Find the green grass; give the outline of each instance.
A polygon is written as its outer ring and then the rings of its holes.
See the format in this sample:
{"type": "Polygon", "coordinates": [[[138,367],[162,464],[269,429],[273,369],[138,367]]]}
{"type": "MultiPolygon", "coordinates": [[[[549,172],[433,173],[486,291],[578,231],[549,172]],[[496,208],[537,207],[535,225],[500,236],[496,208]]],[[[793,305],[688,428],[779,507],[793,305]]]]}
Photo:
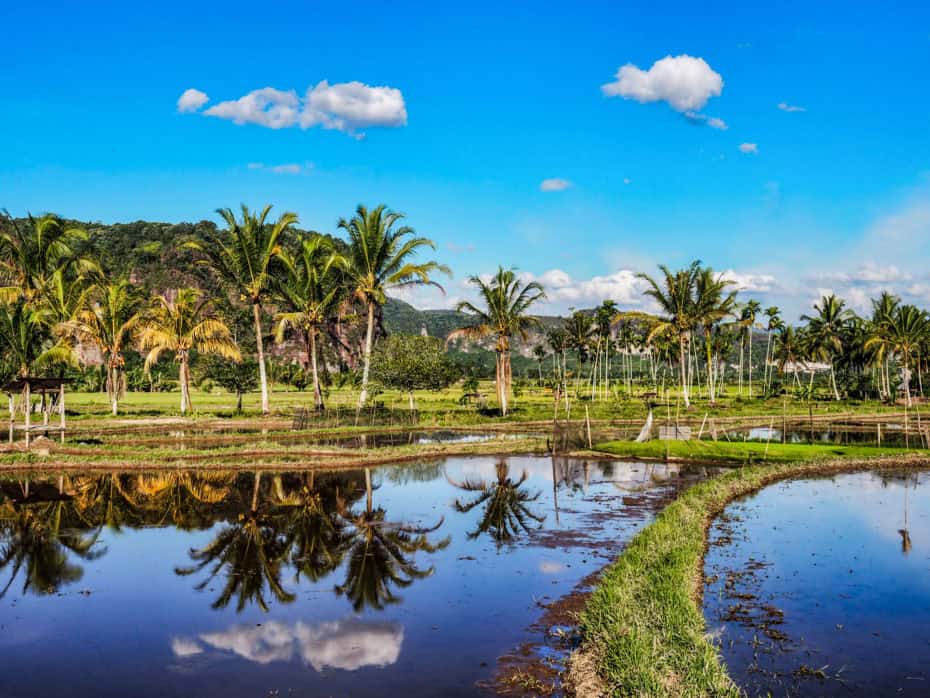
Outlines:
{"type": "Polygon", "coordinates": [[[897,456],[910,453],[917,453],[916,449],[832,444],[784,444],[776,442],[745,441],[741,442],[699,440],[674,441],[653,440],[641,443],[626,441],[612,441],[596,445],[594,449],[621,458],[668,459],[747,464],[763,462],[782,463],[845,457],[897,456]]]}
{"type": "Polygon", "coordinates": [[[740,694],[705,634],[705,623],[700,604],[707,526],[729,501],[780,479],[862,469],[886,469],[925,465],[918,458],[898,458],[881,460],[840,460],[769,464],[736,469],[692,487],[667,508],[629,544],[622,556],[604,572],[580,619],[583,641],[578,667],[591,666],[596,676],[586,675],[583,669],[572,669],[569,680],[578,685],[594,681],[600,693],[625,696],[736,696],[740,694]]]}

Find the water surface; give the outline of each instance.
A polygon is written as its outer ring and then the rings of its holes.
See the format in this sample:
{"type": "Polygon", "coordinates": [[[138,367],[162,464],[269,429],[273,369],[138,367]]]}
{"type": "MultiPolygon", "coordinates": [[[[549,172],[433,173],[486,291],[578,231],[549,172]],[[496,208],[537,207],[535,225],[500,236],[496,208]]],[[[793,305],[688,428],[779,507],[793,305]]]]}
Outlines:
{"type": "Polygon", "coordinates": [[[681,489],[707,472],[683,467],[528,457],[464,457],[411,464],[324,473],[174,472],[0,476],[0,696],[293,696],[474,695],[496,677],[500,656],[514,653],[558,662],[566,647],[538,621],[548,607],[613,558],[627,540],[681,489]]]}
{"type": "Polygon", "coordinates": [[[706,581],[704,603],[708,627],[715,637],[731,674],[750,695],[929,695],[930,683],[930,473],[860,473],[779,483],[729,505],[711,528],[710,546],[705,562],[706,581]]]}

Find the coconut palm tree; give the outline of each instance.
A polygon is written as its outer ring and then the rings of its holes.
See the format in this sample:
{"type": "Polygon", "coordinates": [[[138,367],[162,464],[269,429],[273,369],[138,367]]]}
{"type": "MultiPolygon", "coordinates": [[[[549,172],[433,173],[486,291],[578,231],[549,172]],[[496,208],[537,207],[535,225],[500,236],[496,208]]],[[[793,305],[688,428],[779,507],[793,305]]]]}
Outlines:
{"type": "Polygon", "coordinates": [[[286,273],[275,285],[275,296],[285,310],[277,315],[276,342],[282,342],[288,329],[296,329],[303,333],[307,343],[307,369],[312,371],[315,408],[321,410],[324,406],[319,374],[317,342],[321,332],[339,309],[344,299],[344,274],[348,264],[347,258],[336,252],[331,242],[320,234],[307,237],[299,237],[295,254],[282,253],[281,260],[286,273]]]}
{"type": "Polygon", "coordinates": [[[712,337],[716,326],[725,318],[733,314],[736,303],[736,291],[727,291],[733,282],[716,273],[709,266],[700,269],[695,281],[695,299],[694,318],[703,330],[707,378],[708,397],[711,404],[715,403],[716,391],[713,345],[712,337]]]}
{"type": "Polygon", "coordinates": [[[190,241],[185,245],[203,254],[202,263],[207,265],[245,301],[251,305],[256,338],[257,359],[261,393],[262,412],[266,415],[270,411],[267,372],[264,354],[262,323],[262,305],[268,300],[277,266],[282,253],[284,237],[298,221],[296,214],[286,211],[273,223],[268,220],[272,205],[266,205],[259,213],[253,213],[247,206],[241,205],[241,220],[237,220],[233,211],[228,208],[216,210],[228,227],[224,230],[208,233],[203,240],[190,241]]]}
{"type": "Polygon", "coordinates": [[[133,341],[142,318],[145,305],[145,296],[126,279],[112,283],[98,283],[91,292],[91,303],[72,320],[62,323],[58,329],[80,342],[96,346],[101,353],[107,370],[106,389],[113,417],[117,415],[119,399],[125,395],[124,351],[133,341]]]}
{"type": "Polygon", "coordinates": [[[772,351],[773,358],[780,373],[784,375],[786,368],[791,365],[796,385],[800,385],[797,375],[797,368],[804,361],[805,351],[803,339],[794,328],[789,325],[782,325],[775,336],[772,351]]]}
{"type": "Polygon", "coordinates": [[[830,366],[831,381],[835,400],[840,399],[835,376],[835,357],[843,348],[842,340],[844,327],[851,317],[851,311],[845,308],[845,302],[832,294],[828,296],[823,296],[820,302],[814,305],[815,315],[802,315],[802,320],[808,322],[807,334],[812,355],[828,362],[830,366]]]}
{"type": "Polygon", "coordinates": [[[772,333],[784,324],[780,318],[780,309],[776,306],[770,306],[763,311],[768,319],[766,325],[766,340],[767,338],[764,369],[763,384],[763,393],[767,392],[770,378],[771,349],[772,333]]]}
{"type": "Polygon", "coordinates": [[[16,221],[4,210],[0,214],[0,276],[7,284],[0,286],[0,299],[10,302],[21,297],[30,303],[39,299],[56,274],[65,272],[74,275],[99,269],[98,265],[88,257],[79,254],[76,250],[81,243],[87,240],[87,232],[80,228],[68,225],[52,214],[36,218],[30,216],[26,222],[16,221]]]}
{"type": "Polygon", "coordinates": [[[47,307],[30,303],[25,297],[20,297],[9,303],[0,303],[0,348],[5,356],[9,357],[15,365],[18,376],[22,377],[35,374],[55,364],[74,364],[74,356],[71,347],[62,341],[54,341],[49,333],[53,323],[53,314],[47,307]]]}
{"type": "Polygon", "coordinates": [[[235,361],[241,361],[241,356],[226,324],[212,313],[211,301],[202,297],[202,293],[195,289],[183,288],[170,295],[156,296],[153,300],[153,306],[140,323],[140,344],[143,350],[148,350],[144,365],[147,373],[164,352],[173,352],[179,367],[179,379],[181,390],[181,415],[186,414],[191,405],[189,384],[190,380],[189,363],[191,349],[203,354],[212,354],[235,361]]]}
{"type": "Polygon", "coordinates": [[[902,364],[903,389],[907,406],[911,407],[911,393],[910,389],[911,367],[920,347],[921,343],[925,341],[930,331],[930,324],[926,312],[912,305],[900,305],[895,310],[890,322],[886,321],[883,336],[879,337],[873,335],[865,342],[866,348],[886,343],[900,360],[902,364]]]}
{"type": "Polygon", "coordinates": [[[341,219],[337,225],[349,235],[349,248],[347,272],[350,287],[356,299],[365,305],[367,316],[363,362],[362,382],[358,405],[362,407],[367,401],[371,356],[374,339],[376,311],[386,302],[388,290],[428,285],[443,289],[431,276],[439,272],[451,274],[449,268],[434,261],[415,263],[412,258],[423,248],[436,249],[433,240],[417,236],[413,228],[406,225],[398,225],[404,218],[403,214],[391,211],[382,204],[370,210],[360,204],[351,220],[341,219]]]}
{"type": "MultiPolygon", "coordinates": [[[[575,382],[576,391],[584,366],[588,362],[593,344],[595,340],[597,329],[591,315],[582,311],[576,311],[562,323],[567,336],[568,346],[576,352],[578,360],[578,377],[575,382]]],[[[593,367],[592,369],[592,381],[593,379],[593,367]]]]}
{"type": "Polygon", "coordinates": [[[870,323],[870,344],[875,359],[879,366],[880,382],[880,393],[884,399],[888,399],[891,394],[890,375],[890,359],[892,352],[890,336],[890,326],[893,322],[900,303],[900,298],[887,292],[882,292],[878,299],[872,299],[873,314],[870,323]]]}
{"type": "Polygon", "coordinates": [[[538,320],[527,313],[532,305],[545,298],[545,291],[541,284],[535,281],[524,283],[517,276],[514,270],[501,267],[488,283],[476,275],[468,278],[469,283],[477,287],[483,309],[466,300],[457,304],[456,310],[473,316],[475,323],[450,333],[446,343],[460,337],[475,339],[493,337],[495,341],[496,363],[496,390],[502,416],[507,416],[511,385],[511,366],[510,355],[512,339],[515,335],[525,341],[531,328],[539,325],[538,320]]]}
{"type": "MultiPolygon", "coordinates": [[[[740,323],[743,328],[747,346],[748,380],[748,395],[751,400],[752,396],[752,370],[753,366],[752,349],[752,339],[753,331],[756,327],[756,320],[758,315],[761,310],[761,305],[759,301],[751,299],[743,306],[740,317],[740,323]]],[[[741,366],[740,381],[742,378],[743,348],[744,344],[741,338],[740,347],[740,362],[741,366]]]]}
{"type": "Polygon", "coordinates": [[[643,272],[636,275],[649,285],[643,295],[649,296],[658,304],[662,315],[650,332],[649,340],[672,330],[677,335],[678,347],[678,358],[682,396],[686,408],[690,407],[688,384],[688,349],[694,328],[697,323],[697,311],[695,299],[695,289],[702,265],[696,259],[689,267],[673,272],[664,265],[658,265],[662,275],[661,283],[643,272]]]}

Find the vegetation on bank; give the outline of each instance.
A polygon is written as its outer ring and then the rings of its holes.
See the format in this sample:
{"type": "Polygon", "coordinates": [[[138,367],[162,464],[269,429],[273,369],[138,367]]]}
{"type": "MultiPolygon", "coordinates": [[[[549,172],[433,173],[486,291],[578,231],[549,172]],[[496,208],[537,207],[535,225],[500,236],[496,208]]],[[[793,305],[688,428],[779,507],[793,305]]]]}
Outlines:
{"type": "Polygon", "coordinates": [[[898,457],[881,459],[809,461],[801,463],[775,463],[736,469],[693,486],[662,512],[654,522],[635,537],[618,560],[604,572],[581,617],[582,647],[570,673],[570,681],[579,686],[591,687],[593,682],[599,695],[638,696],[740,696],[740,692],[733,683],[708,637],[700,604],[703,576],[703,559],[708,525],[729,501],[781,479],[863,469],[926,465],[917,458],[898,457]],[[594,675],[582,668],[589,667],[594,675]]]}
{"type": "MultiPolygon", "coordinates": [[[[652,440],[647,442],[615,441],[597,444],[594,449],[621,458],[638,458],[654,460],[674,459],[687,461],[750,464],[763,462],[780,463],[790,463],[838,457],[859,458],[886,456],[898,456],[916,453],[916,449],[820,443],[810,444],[751,441],[732,441],[684,440],[678,441],[652,440]]],[[[915,436],[915,446],[920,437],[915,436]]]]}

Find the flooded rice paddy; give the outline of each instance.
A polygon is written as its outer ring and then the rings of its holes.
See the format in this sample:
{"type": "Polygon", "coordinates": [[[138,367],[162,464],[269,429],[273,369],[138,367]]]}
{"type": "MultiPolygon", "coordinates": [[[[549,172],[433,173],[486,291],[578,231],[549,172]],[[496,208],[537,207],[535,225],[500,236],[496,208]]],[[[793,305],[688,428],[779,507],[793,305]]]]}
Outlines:
{"type": "Polygon", "coordinates": [[[574,639],[572,612],[596,574],[681,489],[709,474],[705,468],[539,457],[459,457],[420,463],[333,472],[274,473],[173,470],[165,473],[0,475],[0,695],[7,696],[406,696],[558,693],[558,673],[574,639]]]}
{"type": "Polygon", "coordinates": [[[750,497],[732,502],[712,525],[705,565],[704,609],[708,625],[732,677],[750,695],[929,695],[930,687],[930,473],[868,472],[777,483],[750,497]]]}

